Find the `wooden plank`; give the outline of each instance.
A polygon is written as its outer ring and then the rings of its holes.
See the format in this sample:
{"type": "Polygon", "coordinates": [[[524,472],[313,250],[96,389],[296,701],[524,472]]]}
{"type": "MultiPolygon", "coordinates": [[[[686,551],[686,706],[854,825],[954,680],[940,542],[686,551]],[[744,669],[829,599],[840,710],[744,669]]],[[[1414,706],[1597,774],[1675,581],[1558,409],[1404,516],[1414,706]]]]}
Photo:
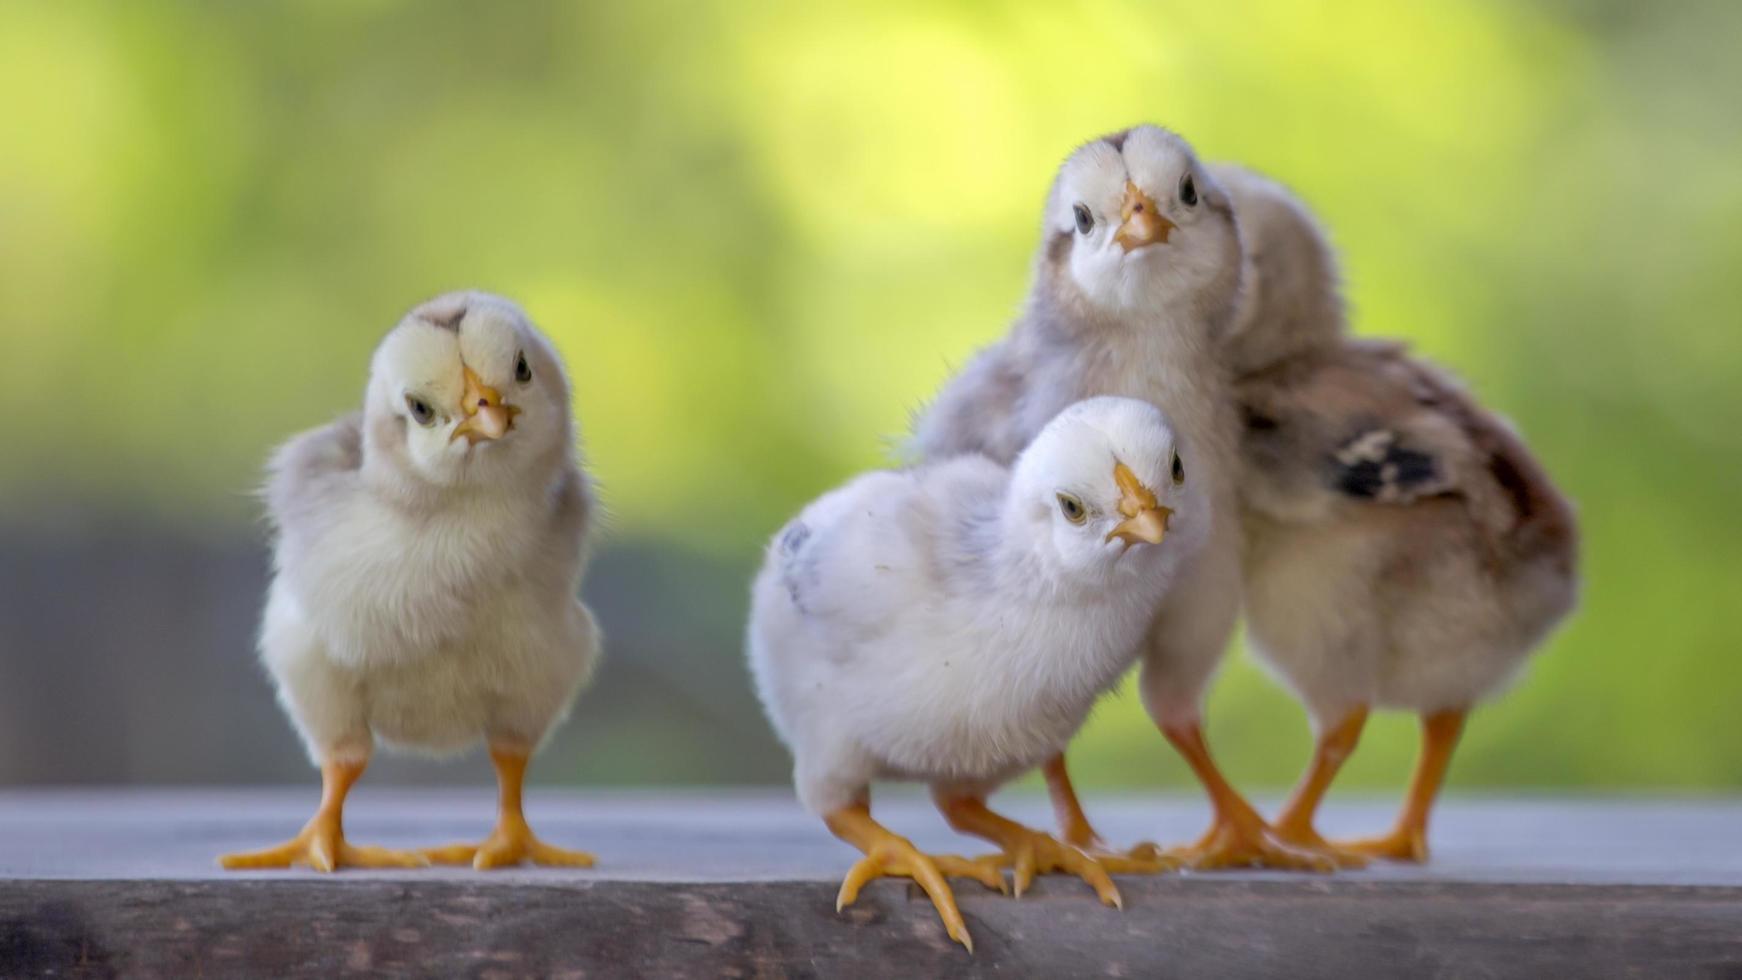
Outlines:
{"type": "MultiPolygon", "coordinates": [[[[962,882],[957,892],[977,944],[974,956],[949,943],[924,897],[904,882],[873,882],[853,909],[834,913],[835,887],[853,855],[780,792],[531,793],[531,817],[548,839],[599,853],[596,871],[431,869],[404,872],[224,874],[211,863],[219,850],[268,844],[295,831],[316,793],[310,786],[287,791],[0,791],[0,976],[933,976],[1142,976],[1742,977],[1742,802],[1731,800],[1450,800],[1439,818],[1436,861],[1425,868],[1390,866],[1326,877],[1255,873],[1119,878],[1126,910],[1103,909],[1078,880],[1049,877],[1019,901],[962,882]]],[[[406,847],[476,837],[489,828],[491,793],[465,790],[360,792],[347,824],[357,841],[406,847]]],[[[1203,804],[1189,796],[1093,800],[1093,810],[1111,837],[1181,839],[1202,828],[1203,804]]],[[[985,849],[955,836],[913,795],[883,794],[877,812],[928,850],[976,853],[985,849]]],[[[1328,824],[1339,832],[1377,828],[1390,816],[1388,802],[1337,803],[1328,824]]],[[[1016,794],[998,803],[1016,818],[1045,825],[1045,800],[1016,794]]]]}
{"type": "Polygon", "coordinates": [[[1018,900],[963,890],[961,900],[978,951],[970,955],[946,939],[928,903],[907,885],[880,882],[841,916],[833,911],[833,884],[810,882],[697,883],[577,882],[543,885],[446,881],[23,881],[0,887],[0,960],[6,976],[551,976],[767,977],[819,976],[1610,977],[1742,976],[1742,892],[1737,889],[1390,882],[1326,885],[1307,881],[1230,881],[1175,877],[1122,880],[1127,910],[1105,909],[1074,889],[1050,887],[1018,900]]]}

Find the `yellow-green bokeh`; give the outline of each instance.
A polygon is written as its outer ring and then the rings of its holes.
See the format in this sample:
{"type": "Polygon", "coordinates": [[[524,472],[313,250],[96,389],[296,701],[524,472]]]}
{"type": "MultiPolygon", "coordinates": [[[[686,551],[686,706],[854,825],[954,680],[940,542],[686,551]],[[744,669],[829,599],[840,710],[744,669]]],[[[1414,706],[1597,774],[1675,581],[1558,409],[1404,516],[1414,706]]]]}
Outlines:
{"type": "MultiPolygon", "coordinates": [[[[792,510],[856,470],[886,464],[890,444],[953,366],[1004,329],[1023,295],[1041,200],[1055,164],[1080,140],[1145,119],[1178,128],[1210,159],[1238,159],[1283,178],[1323,214],[1344,254],[1357,329],[1409,338],[1516,420],[1579,503],[1588,535],[1584,608],[1515,691],[1472,724],[1457,773],[1469,785],[1734,787],[1742,784],[1741,564],[1742,422],[1742,67],[1733,54],[1742,5],[1541,2],[953,3],[884,3],[7,3],[0,9],[0,416],[7,420],[0,508],[15,523],[70,497],[197,534],[251,533],[250,485],[273,442],[355,405],[373,342],[415,301],[472,285],[517,297],[555,338],[572,367],[588,456],[614,516],[608,546],[649,541],[741,568],[792,510]]],[[[1243,781],[1281,786],[1306,755],[1301,712],[1238,653],[1212,696],[1213,740],[1243,781]]],[[[1129,695],[1101,708],[1075,753],[1085,782],[1136,785],[1184,781],[1129,695]]],[[[1347,782],[1394,784],[1414,747],[1407,719],[1377,723],[1347,782]]]]}

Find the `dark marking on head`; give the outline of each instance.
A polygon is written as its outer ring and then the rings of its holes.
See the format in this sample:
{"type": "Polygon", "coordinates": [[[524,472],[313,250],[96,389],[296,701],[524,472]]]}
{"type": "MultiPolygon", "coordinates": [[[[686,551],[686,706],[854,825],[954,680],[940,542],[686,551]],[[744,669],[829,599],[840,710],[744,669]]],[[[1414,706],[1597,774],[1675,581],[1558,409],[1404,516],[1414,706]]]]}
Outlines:
{"type": "Polygon", "coordinates": [[[1231,199],[1220,190],[1210,190],[1200,183],[1199,190],[1201,203],[1211,211],[1230,220],[1237,220],[1231,199]]]}
{"type": "Polygon", "coordinates": [[[1046,245],[1045,256],[1047,263],[1055,265],[1063,265],[1067,260],[1073,247],[1075,236],[1070,231],[1055,233],[1048,241],[1046,245]]]}
{"type": "Polygon", "coordinates": [[[462,297],[443,297],[426,303],[412,311],[413,316],[436,327],[457,332],[468,310],[468,305],[462,297]]]}
{"type": "Polygon", "coordinates": [[[461,308],[448,316],[440,318],[422,317],[428,322],[439,327],[458,332],[465,315],[465,309],[461,308]]]}
{"type": "Polygon", "coordinates": [[[1123,146],[1127,140],[1132,130],[1126,129],[1104,136],[1103,140],[1113,147],[1114,150],[1122,153],[1123,146]]]}

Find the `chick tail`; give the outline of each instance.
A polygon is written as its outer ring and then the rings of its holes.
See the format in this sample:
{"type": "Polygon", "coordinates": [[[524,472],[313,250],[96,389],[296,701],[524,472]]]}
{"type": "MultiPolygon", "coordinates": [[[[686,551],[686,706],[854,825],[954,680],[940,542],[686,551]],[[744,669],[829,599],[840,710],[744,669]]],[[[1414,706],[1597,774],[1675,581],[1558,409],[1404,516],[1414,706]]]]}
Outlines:
{"type": "Polygon", "coordinates": [[[1541,636],[1575,607],[1578,590],[1579,533],[1575,509],[1513,432],[1497,425],[1490,436],[1493,442],[1488,462],[1489,473],[1510,498],[1517,519],[1499,542],[1505,571],[1503,593],[1508,596],[1516,622],[1525,633],[1541,636]]]}

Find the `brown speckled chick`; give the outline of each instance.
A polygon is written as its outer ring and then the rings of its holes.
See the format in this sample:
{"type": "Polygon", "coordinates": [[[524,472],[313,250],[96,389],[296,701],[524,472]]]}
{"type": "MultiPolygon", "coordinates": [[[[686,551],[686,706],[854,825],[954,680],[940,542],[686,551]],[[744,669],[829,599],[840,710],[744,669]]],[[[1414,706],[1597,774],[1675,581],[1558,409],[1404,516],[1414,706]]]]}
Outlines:
{"type": "Polygon", "coordinates": [[[1233,197],[1247,247],[1246,290],[1227,349],[1245,422],[1241,487],[1245,538],[1244,575],[1249,631],[1256,653],[1308,708],[1317,742],[1312,765],[1276,823],[1277,833],[1298,846],[1328,847],[1314,829],[1314,812],[1340,766],[1355,747],[1370,708],[1408,709],[1422,717],[1423,746],[1406,803],[1391,833],[1341,846],[1345,855],[1424,861],[1428,816],[1467,713],[1512,680],[1529,654],[1573,607],[1576,595],[1577,532],[1572,508],[1507,421],[1484,409],[1453,378],[1394,344],[1347,337],[1334,256],[1310,214],[1282,186],[1245,170],[1220,166],[1215,176],[1233,197]]]}

